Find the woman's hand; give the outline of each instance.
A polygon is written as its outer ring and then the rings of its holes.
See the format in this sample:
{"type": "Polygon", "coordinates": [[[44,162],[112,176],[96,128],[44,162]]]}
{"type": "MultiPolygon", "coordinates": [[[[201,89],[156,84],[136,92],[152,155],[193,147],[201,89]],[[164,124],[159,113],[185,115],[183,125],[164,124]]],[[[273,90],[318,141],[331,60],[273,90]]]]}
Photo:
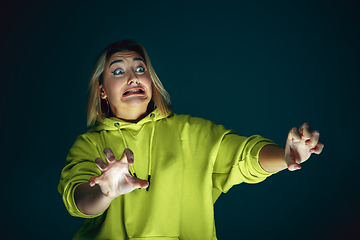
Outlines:
{"type": "Polygon", "coordinates": [[[114,154],[110,148],[105,148],[104,151],[108,164],[107,164],[100,158],[96,158],[95,161],[96,164],[101,171],[101,175],[96,177],[91,177],[89,181],[91,187],[95,186],[95,183],[99,185],[102,193],[107,197],[113,198],[130,192],[137,188],[145,188],[148,186],[148,182],[145,180],[139,179],[131,175],[129,171],[129,163],[131,166],[134,162],[134,156],[133,152],[129,148],[125,149],[120,159],[116,161],[114,154]]]}
{"type": "Polygon", "coordinates": [[[323,150],[324,144],[319,141],[319,131],[310,131],[310,126],[308,123],[304,123],[299,129],[295,128],[295,127],[290,130],[286,143],[284,159],[288,169],[291,171],[293,171],[301,168],[300,164],[306,161],[310,157],[312,153],[320,154],[323,150]]]}

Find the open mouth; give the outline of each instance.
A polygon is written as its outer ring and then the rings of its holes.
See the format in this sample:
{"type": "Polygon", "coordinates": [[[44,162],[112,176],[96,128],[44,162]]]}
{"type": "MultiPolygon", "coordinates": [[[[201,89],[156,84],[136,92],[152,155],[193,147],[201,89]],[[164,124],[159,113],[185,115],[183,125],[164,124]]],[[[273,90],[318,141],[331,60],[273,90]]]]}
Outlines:
{"type": "Polygon", "coordinates": [[[124,96],[139,95],[144,95],[145,93],[144,89],[142,88],[130,88],[132,89],[128,89],[124,91],[123,96],[126,97],[124,96]]]}

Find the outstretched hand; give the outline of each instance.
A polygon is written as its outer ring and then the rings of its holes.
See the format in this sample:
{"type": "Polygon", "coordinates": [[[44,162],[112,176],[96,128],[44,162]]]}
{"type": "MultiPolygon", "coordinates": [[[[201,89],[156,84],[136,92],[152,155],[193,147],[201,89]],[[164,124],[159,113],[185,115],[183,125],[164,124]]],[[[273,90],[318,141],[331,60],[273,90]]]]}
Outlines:
{"type": "Polygon", "coordinates": [[[116,161],[114,154],[110,148],[105,148],[104,153],[108,163],[107,164],[100,158],[96,158],[95,162],[98,167],[102,172],[100,176],[92,177],[90,178],[89,182],[92,187],[98,184],[103,194],[108,197],[115,198],[119,196],[130,192],[137,188],[146,188],[148,185],[148,181],[137,178],[131,175],[129,171],[129,165],[132,165],[134,162],[134,154],[130,149],[126,148],[123,153],[120,159],[116,161]]]}
{"type": "Polygon", "coordinates": [[[286,143],[285,152],[285,161],[289,170],[293,171],[301,168],[300,164],[306,161],[310,157],[312,153],[319,154],[322,152],[324,145],[323,143],[319,141],[319,131],[310,131],[310,126],[308,123],[304,123],[299,129],[295,128],[295,127],[291,129],[288,135],[286,143]]]}

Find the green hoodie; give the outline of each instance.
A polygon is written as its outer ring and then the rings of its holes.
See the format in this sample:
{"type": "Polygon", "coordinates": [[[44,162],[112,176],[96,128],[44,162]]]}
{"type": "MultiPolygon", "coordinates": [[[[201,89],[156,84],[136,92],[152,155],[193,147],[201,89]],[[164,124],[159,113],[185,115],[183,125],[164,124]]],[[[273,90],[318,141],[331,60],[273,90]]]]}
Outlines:
{"type": "Polygon", "coordinates": [[[239,136],[233,131],[227,130],[221,125],[216,125],[210,121],[185,115],[172,114],[168,116],[163,116],[155,109],[152,113],[137,123],[128,123],[113,117],[97,121],[94,127],[84,134],[79,136],[70,150],[66,160],[66,165],[62,172],[58,189],[70,214],[74,216],[86,218],[73,239],[117,239],[121,240],[130,239],[192,239],[216,239],[213,205],[222,192],[226,193],[232,186],[243,182],[254,183],[262,181],[271,174],[263,170],[258,163],[258,154],[262,147],[273,142],[257,135],[248,138],[239,136]],[[116,159],[120,158],[124,149],[128,146],[134,153],[134,166],[129,170],[143,180],[151,176],[149,189],[136,189],[130,193],[117,197],[103,213],[96,215],[85,215],[78,210],[74,201],[74,191],[77,185],[89,181],[90,177],[101,175],[100,171],[94,162],[97,157],[105,158],[102,150],[106,147],[110,147],[114,152],[116,159]]]}

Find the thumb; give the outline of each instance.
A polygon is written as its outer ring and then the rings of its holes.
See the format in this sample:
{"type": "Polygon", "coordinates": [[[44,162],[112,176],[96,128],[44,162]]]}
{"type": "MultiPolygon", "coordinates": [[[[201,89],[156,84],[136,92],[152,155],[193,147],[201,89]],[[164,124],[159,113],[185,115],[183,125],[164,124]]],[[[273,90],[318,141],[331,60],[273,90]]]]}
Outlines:
{"type": "Polygon", "coordinates": [[[145,180],[141,179],[138,178],[133,176],[130,174],[125,174],[125,176],[124,174],[126,181],[134,187],[134,189],[137,188],[145,188],[149,186],[149,182],[145,180]]]}
{"type": "Polygon", "coordinates": [[[300,158],[297,155],[296,151],[294,151],[293,146],[293,142],[289,135],[286,143],[284,159],[287,165],[289,171],[293,171],[301,169],[300,161],[298,159],[300,158]]]}
{"type": "Polygon", "coordinates": [[[301,165],[297,163],[293,160],[291,160],[287,163],[288,167],[288,170],[291,171],[299,170],[301,169],[301,165]]]}
{"type": "Polygon", "coordinates": [[[140,188],[147,188],[149,186],[149,182],[145,180],[141,179],[139,179],[137,178],[136,182],[138,183],[140,188]]]}

